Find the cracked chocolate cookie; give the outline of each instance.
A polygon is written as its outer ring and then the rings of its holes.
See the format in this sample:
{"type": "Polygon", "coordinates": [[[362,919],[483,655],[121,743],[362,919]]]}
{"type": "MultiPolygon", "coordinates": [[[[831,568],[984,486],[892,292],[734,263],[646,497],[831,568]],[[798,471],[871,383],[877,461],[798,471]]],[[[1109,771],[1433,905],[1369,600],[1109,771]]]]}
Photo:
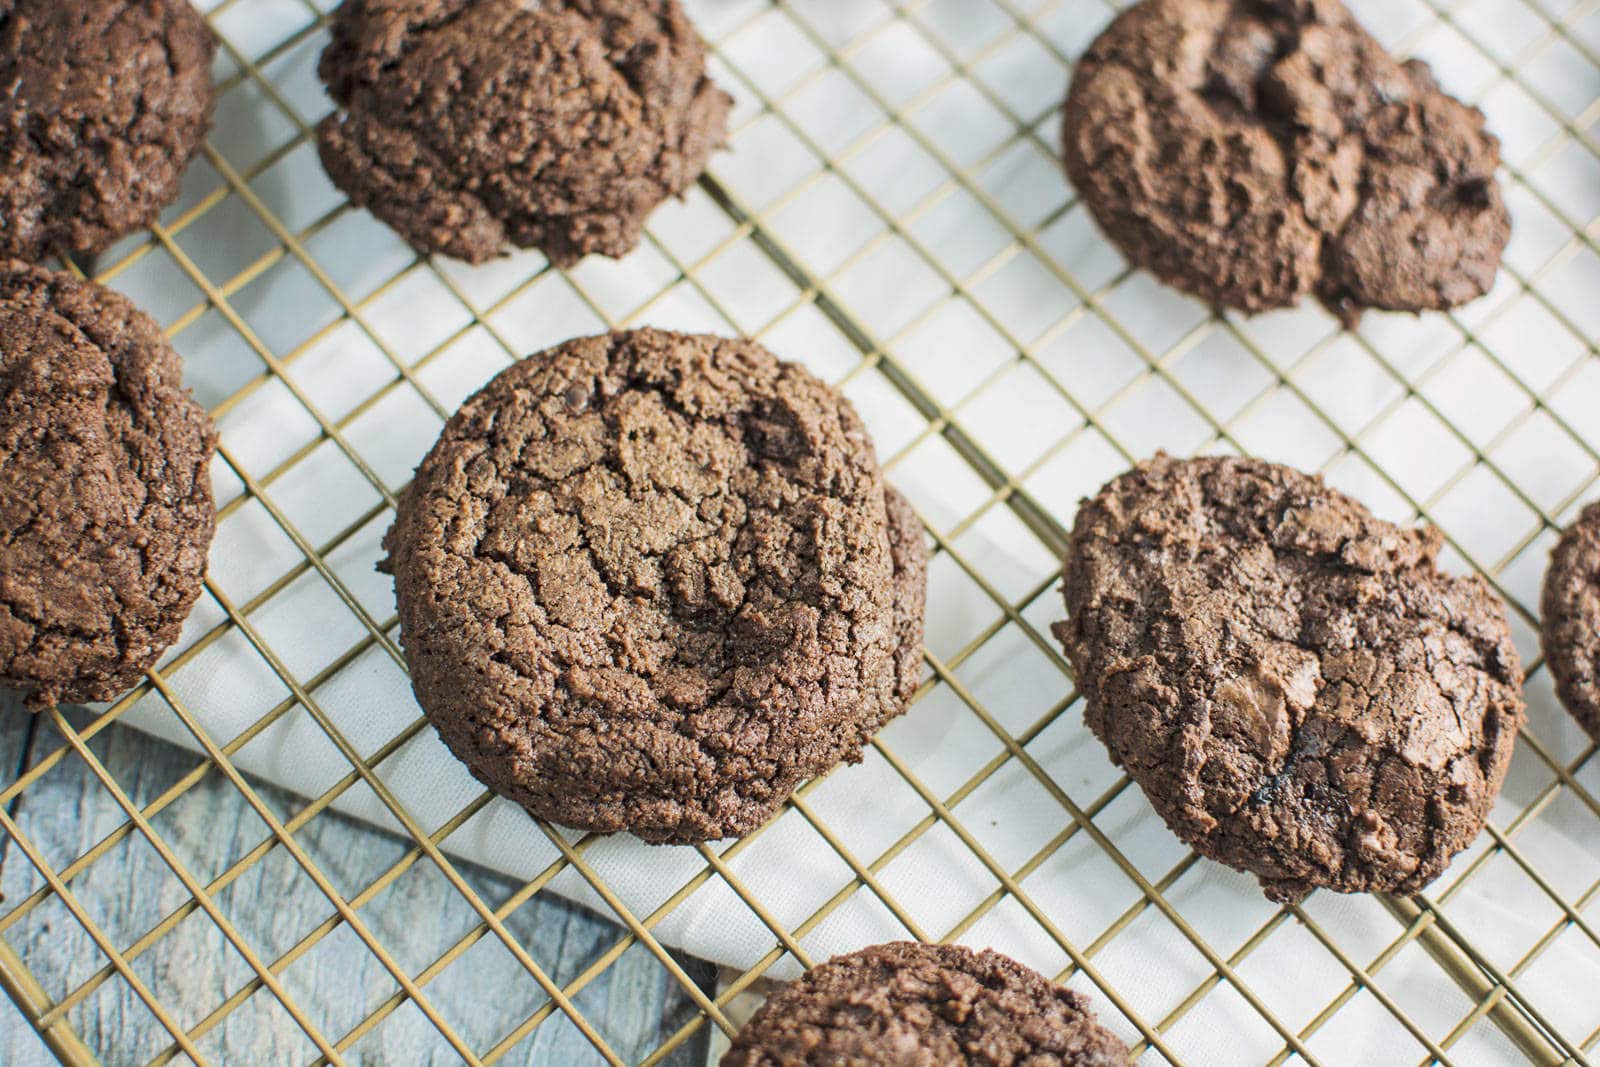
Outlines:
{"type": "Polygon", "coordinates": [[[1600,742],[1600,502],[1590,504],[1558,542],[1544,585],[1542,603],[1542,645],[1562,703],[1595,740],[1600,742]]]}
{"type": "Polygon", "coordinates": [[[215,42],[204,22],[185,0],[0,0],[0,152],[6,179],[0,183],[0,258],[15,257],[35,262],[53,254],[99,252],[124,235],[150,225],[179,194],[182,174],[209,127],[214,98],[209,69],[215,42]]]}
{"type": "Polygon", "coordinates": [[[1204,855],[1256,876],[1274,901],[1296,901],[1318,886],[1343,892],[1414,891],[1431,882],[1479,834],[1503,782],[1523,716],[1522,671],[1501,603],[1481,577],[1457,578],[1438,571],[1439,531],[1394,527],[1316,478],[1281,466],[1240,458],[1176,459],[1161,455],[1113,481],[1079,510],[1064,567],[1068,622],[1055,626],[1087,703],[1087,722],[1177,835],[1204,855]]]}
{"type": "Polygon", "coordinates": [[[405,650],[417,698],[445,742],[484,784],[543,818],[592,831],[628,830],[652,842],[694,842],[749,832],[774,813],[800,781],[858,757],[873,733],[902,710],[918,676],[911,646],[920,654],[925,548],[908,508],[887,498],[870,440],[850,403],[801,367],[779,361],[753,342],[645,330],[577,339],[512,365],[464,404],[418,469],[385,542],[395,580],[405,650]]]}
{"type": "Polygon", "coordinates": [[[1119,16],[1079,61],[1065,106],[1063,141],[1067,171],[1097,221],[1133,265],[1218,307],[1254,312],[1294,305],[1311,293],[1350,325],[1368,308],[1411,311],[1455,307],[1489,291],[1511,228],[1496,178],[1500,145],[1485,129],[1483,114],[1442,93],[1422,61],[1397,62],[1357,24],[1339,0],[1145,0],[1119,16]]]}
{"type": "Polygon", "coordinates": [[[900,942],[866,948],[819,965],[769,999],[737,1036],[721,1067],[806,1067],[813,1064],[910,1065],[970,1064],[985,1067],[1126,1067],[1130,1056],[1124,1044],[1095,1020],[1084,996],[1054,985],[1034,971],[994,951],[900,942]]]}
{"type": "Polygon", "coordinates": [[[181,386],[181,363],[154,322],[122,296],[62,273],[0,260],[0,545],[0,686],[25,692],[30,707],[109,699],[131,686],[174,640],[201,590],[215,518],[209,471],[215,440],[209,416],[181,386]]]}
{"type": "Polygon", "coordinates": [[[660,202],[685,190],[700,175],[712,150],[724,143],[730,99],[706,77],[703,45],[676,0],[346,0],[332,16],[332,38],[318,69],[339,109],[318,128],[319,153],[331,180],[355,202],[374,213],[418,249],[482,263],[511,245],[540,248],[556,265],[569,266],[589,252],[621,257],[637,244],[644,219],[660,202]]]}

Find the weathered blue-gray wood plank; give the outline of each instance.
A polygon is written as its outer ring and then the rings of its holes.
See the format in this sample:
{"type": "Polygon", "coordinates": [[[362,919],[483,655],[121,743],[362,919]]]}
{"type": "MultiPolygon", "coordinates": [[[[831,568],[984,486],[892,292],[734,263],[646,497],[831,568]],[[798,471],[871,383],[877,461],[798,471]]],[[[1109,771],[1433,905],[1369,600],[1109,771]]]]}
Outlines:
{"type": "MultiPolygon", "coordinates": [[[[33,1067],[51,1062],[43,1043],[21,1016],[9,997],[0,996],[0,1063],[22,1067],[33,1067]]],[[[20,769],[31,733],[31,723],[11,695],[0,692],[0,780],[9,783],[15,779],[20,769]]],[[[12,842],[6,835],[0,833],[0,877],[4,872],[12,842]]]]}
{"type": "MultiPolygon", "coordinates": [[[[577,1006],[624,1060],[642,1059],[694,1012],[691,1000],[650,954],[635,945],[577,998],[577,1006]]],[[[427,995],[448,1024],[479,1052],[492,1045],[544,1002],[543,992],[493,936],[482,939],[426,988],[427,995]]],[[[210,920],[197,912],[132,964],[180,1024],[193,1027],[254,973],[210,920]]],[[[397,990],[393,978],[350,930],[341,926],[282,974],[285,990],[325,1036],[336,1040],[397,990]]],[[[360,911],[361,917],[398,963],[414,975],[476,925],[476,917],[455,889],[428,863],[417,863],[360,911]]],[[[271,961],[332,914],[332,907],[283,849],[276,849],[215,898],[218,907],[260,958],[271,961]]],[[[84,906],[118,946],[128,946],[189,896],[149,844],[135,835],[72,882],[84,906]]],[[[156,828],[202,885],[219,875],[266,836],[266,827],[227,780],[214,770],[153,821],[156,828]]],[[[71,757],[26,791],[15,815],[23,831],[59,869],[123,823],[123,812],[82,761],[71,757]]],[[[571,979],[620,938],[619,927],[553,898],[538,897],[512,914],[506,926],[558,983],[571,979]]],[[[52,899],[5,935],[53,997],[60,997],[96,971],[105,961],[76,921],[52,899]]],[[[244,1003],[198,1044],[215,1063],[294,1063],[314,1057],[314,1045],[265,990],[244,1003]]],[[[407,854],[405,842],[338,816],[324,813],[296,838],[347,899],[407,854]]],[[[123,980],[113,979],[72,1012],[71,1019],[88,1044],[112,1064],[144,1062],[171,1040],[123,980]]],[[[90,746],[136,803],[146,804],[200,764],[197,757],[118,726],[97,737],[90,746]]],[[[362,1063],[449,1064],[460,1060],[415,1005],[405,1003],[354,1047],[349,1059],[362,1063]]],[[[552,1017],[502,1061],[515,1064],[580,1064],[599,1060],[570,1022],[552,1017]]],[[[29,745],[29,717],[9,702],[0,706],[0,785],[63,741],[43,722],[29,745]]],[[[0,1001],[0,1064],[49,1063],[42,1045],[5,997],[0,1001]]],[[[11,842],[0,842],[0,888],[8,901],[20,900],[42,883],[11,842]]],[[[508,880],[468,866],[461,872],[484,900],[495,906],[518,888],[508,880]]],[[[300,806],[295,798],[263,785],[261,797],[284,819],[300,806]]],[[[703,1064],[706,1046],[692,1041],[672,1062],[703,1064]]],[[[684,966],[705,988],[714,981],[711,967],[685,959],[684,966]]]]}

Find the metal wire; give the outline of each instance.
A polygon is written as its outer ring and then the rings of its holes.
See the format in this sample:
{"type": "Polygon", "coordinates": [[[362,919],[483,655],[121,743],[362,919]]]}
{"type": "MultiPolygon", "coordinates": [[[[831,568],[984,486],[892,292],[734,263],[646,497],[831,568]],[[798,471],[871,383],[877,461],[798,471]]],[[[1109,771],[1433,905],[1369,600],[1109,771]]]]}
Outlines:
{"type": "MultiPolygon", "coordinates": [[[[1151,879],[1098,820],[1131,788],[1125,776],[1082,805],[1039,764],[1029,748],[1075,703],[1066,662],[1028,611],[1060,581],[1056,571],[1013,599],[961,543],[988,515],[1008,513],[1059,558],[1066,541],[1065,519],[1035,492],[1036,478],[1092,434],[1131,464],[1140,451],[1116,434],[1115,409],[1153,383],[1170,392],[1205,426],[1205,446],[1247,451],[1242,429],[1269,404],[1291,396],[1336,443],[1322,468],[1359,460],[1410,510],[1444,529],[1451,547],[1495,586],[1525,626],[1538,624],[1504,574],[1577,501],[1594,493],[1594,476],[1546,507],[1496,457],[1535,418],[1548,423],[1600,470],[1600,452],[1551,402],[1600,352],[1546,284],[1577,255],[1600,252],[1600,218],[1573,218],[1529,176],[1570,149],[1600,161],[1600,98],[1571,115],[1525,76],[1549,47],[1569,49],[1600,74],[1600,58],[1581,29],[1600,9],[1600,0],[1553,11],[1545,0],[1519,0],[1543,29],[1506,59],[1460,18],[1467,5],[1425,0],[1426,19],[1396,46],[1401,53],[1444,26],[1492,72],[1483,86],[1452,86],[1470,99],[1510,83],[1550,120],[1552,133],[1507,174],[1514,187],[1560,224],[1565,240],[1531,272],[1504,266],[1504,281],[1566,331],[1578,354],[1539,386],[1490,337],[1516,300],[1503,298],[1482,316],[1439,315],[1455,337],[1423,367],[1410,369],[1365,333],[1326,332],[1283,364],[1239,320],[1207,316],[1161,347],[1145,344],[1116,300],[1134,276],[1127,269],[1087,286],[1045,247],[1041,236],[1078,206],[1071,196],[1040,221],[1025,224],[983,184],[982,174],[1020,145],[1050,157],[1054,109],[1019,115],[982,74],[985,62],[1022,43],[1051,59],[1063,82],[1073,56],[1044,29],[1067,0],[984,0],[1004,24],[982,45],[964,52],[948,44],[930,21],[939,0],[885,0],[884,16],[836,46],[808,4],[759,3],[709,44],[732,90],[751,109],[734,136],[770,121],[821,163],[759,209],[711,174],[700,189],[731,224],[728,233],[688,263],[652,234],[646,242],[672,273],[658,291],[619,316],[572,274],[565,281],[590,313],[612,328],[645,321],[681,285],[732,327],[739,319],[707,271],[729,249],[751,246],[795,289],[790,301],[753,332],[759,338],[803,311],[821,314],[859,355],[840,385],[881,379],[925,424],[884,462],[889,472],[934,439],[946,445],[984,486],[985,499],[955,522],[926,529],[934,549],[986,598],[994,616],[951,655],[925,654],[929,675],[917,699],[943,688],[992,735],[1000,750],[951,792],[940,794],[880,738],[873,749],[926,806],[928,814],[876,856],[857,856],[811,801],[816,781],[800,789],[790,805],[851,871],[851,880],[805,918],[787,928],[733,867],[762,834],[697,850],[705,865],[649,914],[633,914],[585,857],[594,837],[572,840],[541,826],[559,857],[496,905],[482,899],[439,846],[490,802],[486,792],[429,833],[376,772],[425,726],[420,717],[365,757],[319,704],[318,689],[370,651],[405,666],[392,636],[397,619],[374,617],[328,559],[394,504],[396,493],[348,440],[348,431],[398,390],[411,389],[442,419],[449,410],[425,385],[425,369],[469,332],[482,329],[510,360],[522,356],[494,318],[555,271],[539,269],[481,308],[434,261],[418,258],[354,301],[307,249],[352,209],[343,204],[295,231],[273,213],[252,184],[312,136],[307,124],[264,69],[314,39],[325,14],[307,0],[308,22],[256,58],[218,34],[237,71],[219,88],[254,87],[294,133],[242,171],[210,144],[204,154],[222,184],[96,275],[109,282],[150,256],[166,256],[204,297],[169,325],[175,338],[215,312],[265,368],[212,408],[220,419],[272,382],[287,390],[317,427],[315,437],[258,474],[224,446],[218,455],[244,491],[220,509],[221,519],[258,504],[300,556],[282,575],[239,604],[212,580],[206,588],[225,618],[112,707],[77,728],[58,710],[45,721],[65,741],[0,791],[0,824],[43,883],[0,915],[0,982],[63,1062],[96,1062],[72,1022],[74,1011],[108,982],[124,981],[172,1041],[152,1062],[205,1061],[197,1043],[254,997],[273,997],[326,1062],[338,1062],[404,1005],[413,1005],[465,1063],[496,1063],[552,1018],[565,1018],[608,1063],[623,1060],[577,1006],[577,997],[635,945],[654,956],[699,1010],[643,1061],[660,1062],[709,1025],[730,1033],[728,1006],[786,956],[812,964],[802,942],[860,891],[871,895],[915,938],[959,940],[1007,901],[1022,910],[1070,962],[1058,979],[1082,978],[1139,1032],[1138,1052],[1181,1063],[1170,1036],[1223,986],[1250,1007],[1282,1043],[1268,1062],[1320,1062],[1310,1042],[1363,993],[1420,1045],[1423,1063],[1456,1063],[1451,1050],[1488,1018],[1534,1063],[1589,1063],[1600,1033],[1566,1033],[1523,985],[1534,965],[1564,935],[1600,944],[1588,907],[1600,896],[1600,880],[1568,897],[1519,843],[1520,835],[1563,797],[1600,818],[1600,801],[1579,777],[1595,746],[1568,759],[1530,730],[1521,745],[1551,778],[1438,893],[1383,900],[1399,931],[1378,949],[1348,947],[1304,906],[1279,908],[1225,956],[1168,895],[1199,860],[1192,853],[1151,879]],[[654,935],[659,924],[714,878],[727,886],[773,936],[770,952],[711,996],[703,992],[654,935]],[[428,987],[482,940],[495,939],[548,999],[489,1047],[474,1046],[431,1002],[428,987]],[[603,901],[624,932],[570,981],[556,983],[506,925],[508,918],[570,870],[603,901]],[[134,965],[196,913],[213,924],[246,962],[251,975],[201,1020],[182,1024],[134,965]],[[185,706],[168,679],[229,634],[244,639],[289,693],[226,745],[208,735],[204,709],[185,706]],[[88,744],[150,692],[157,694],[207,758],[141,808],[88,744]],[[285,819],[278,817],[234,764],[232,757],[287,715],[304,712],[348,763],[348,773],[285,819]],[[56,868],[11,815],[12,803],[64,761],[81,763],[127,817],[83,854],[56,868]],[[396,991],[342,1033],[324,1033],[279,977],[337,930],[347,929],[394,980],[396,991]],[[409,840],[405,853],[354,894],[342,894],[295,837],[355,787],[369,788],[409,840]],[[283,852],[331,908],[324,921],[275,958],[262,958],[214,901],[273,852],[283,852]],[[438,872],[476,916],[472,928],[412,973],[361,916],[362,909],[418,864],[438,872]],[[153,821],[215,771],[237,789],[268,830],[256,845],[204,884],[163,838],[153,821]],[[186,899],[126,945],[109,936],[77,894],[85,873],[128,839],[145,840],[182,885],[186,899]],[[948,929],[929,929],[879,876],[936,827],[952,835],[993,878],[997,887],[948,929]],[[296,677],[251,617],[300,577],[316,574],[362,626],[363,636],[311,677],[296,677]],[[1162,1017],[1146,1017],[1096,962],[1143,917],[1154,914],[1180,932],[1210,973],[1162,1017]],[[1139,898],[1092,940],[1076,944],[1024,883],[1082,837],[1135,885],[1139,898]],[[1452,917],[1452,904],[1498,856],[1513,864],[1559,918],[1509,965],[1475,943],[1452,917]],[[1025,463],[1007,466],[965,422],[988,391],[1020,366],[1039,379],[1078,421],[1025,463]],[[1004,767],[1019,767],[1063,812],[1063,828],[1018,866],[1003,864],[957,810],[1004,767]],[[962,679],[961,667],[1010,628],[1060,672],[1062,698],[1025,729],[1008,729],[962,679]],[[1278,1014],[1241,971],[1274,935],[1289,925],[1307,931],[1349,979],[1312,1019],[1296,1026],[1278,1014]],[[1015,356],[945,401],[896,353],[952,306],[975,314],[1015,356]],[[314,543],[273,498],[279,482],[317,448],[331,443],[379,498],[340,532],[314,543]],[[238,294],[286,259],[300,265],[337,306],[340,316],[288,351],[274,352],[233,304],[238,294]],[[823,274],[787,245],[774,221],[826,181],[840,184],[869,209],[881,229],[823,274]],[[393,377],[337,419],[321,411],[288,370],[348,322],[385,358],[393,377]],[[103,955],[101,967],[53,1000],[6,935],[50,901],[62,906],[103,955]],[[891,245],[905,250],[938,281],[942,294],[884,337],[845,295],[849,274],[891,245]],[[370,318],[383,299],[419,274],[444,288],[471,314],[468,322],[414,361],[397,355],[370,318]],[[1420,497],[1384,467],[1370,442],[1403,407],[1427,411],[1465,452],[1459,467],[1420,497]],[[1487,478],[1533,516],[1528,530],[1492,560],[1479,557],[1440,512],[1467,478],[1487,478]],[[240,204],[270,232],[274,245],[230,278],[211,279],[176,238],[229,200],[240,204]],[[1488,361],[1509,385],[1518,413],[1485,441],[1450,416],[1431,391],[1469,352],[1488,361]],[[1093,404],[1078,395],[1044,353],[1087,321],[1110,333],[1137,359],[1138,371],[1093,404]],[[1302,375],[1338,345],[1352,344],[1393,383],[1393,397],[1354,424],[1332,412],[1302,375]],[[1440,1037],[1407,1013],[1385,983],[1392,964],[1414,945],[1423,949],[1473,1006],[1440,1037]],[[1010,133],[966,165],[913,121],[917,110],[962,85],[1004,118],[1010,133]],[[1043,268],[1075,301],[1031,338],[986,296],[985,285],[1021,256],[1043,268]],[[1004,246],[967,270],[957,270],[916,228],[953,195],[976,201],[1004,237],[1004,246]],[[1181,375],[1183,357],[1217,337],[1239,348],[1260,371],[1257,391],[1219,416],[1181,375]],[[891,135],[904,138],[938,165],[942,179],[901,212],[850,167],[891,135]],[[733,45],[753,24],[776,18],[822,60],[775,95],[738,63],[733,45]],[[825,78],[842,78],[883,117],[831,152],[793,114],[794,101],[825,78]],[[861,68],[860,59],[888,33],[909,31],[949,69],[896,104],[861,68]]],[[[207,16],[218,27],[229,11],[258,0],[221,0],[207,16]]]]}

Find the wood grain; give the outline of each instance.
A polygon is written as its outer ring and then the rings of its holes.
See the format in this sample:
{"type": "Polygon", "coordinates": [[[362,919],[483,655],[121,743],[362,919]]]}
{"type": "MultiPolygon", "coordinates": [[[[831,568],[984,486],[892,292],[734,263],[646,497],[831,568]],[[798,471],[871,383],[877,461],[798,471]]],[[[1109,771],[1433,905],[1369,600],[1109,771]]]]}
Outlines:
{"type": "MultiPolygon", "coordinates": [[[[648,952],[635,945],[576,998],[577,1007],[626,1062],[639,1061],[695,1012],[687,995],[648,952]]],[[[425,988],[425,993],[448,1024],[481,1053],[545,1003],[543,992],[493,936],[483,938],[425,988]]],[[[255,974],[204,913],[195,912],[131,965],[178,1023],[191,1028],[255,974]]],[[[324,1036],[336,1040],[397,991],[396,981],[348,928],[340,926],[281,974],[287,993],[324,1036]]],[[[360,916],[395,960],[413,976],[476,925],[474,912],[435,868],[419,861],[361,910],[360,916]]],[[[153,847],[135,834],[71,882],[79,901],[115,944],[124,949],[189,898],[153,847]]],[[[214,899],[258,957],[271,961],[334,913],[331,906],[283,849],[273,849],[214,899]]],[[[123,811],[82,760],[72,756],[24,792],[12,813],[24,833],[59,870],[125,822],[123,811]]],[[[227,780],[213,770],[152,822],[193,876],[204,885],[266,838],[266,826],[227,780]]],[[[563,984],[622,938],[619,926],[543,894],[514,911],[505,925],[535,960],[563,984]]],[[[244,1002],[198,1043],[202,1054],[217,1064],[289,1064],[314,1059],[314,1045],[270,993],[263,990],[244,1002]]],[[[55,999],[96,973],[106,960],[60,902],[51,897],[4,935],[55,999]]],[[[143,1063],[172,1040],[123,979],[114,978],[70,1012],[71,1023],[108,1064],[143,1063]]],[[[335,814],[323,813],[295,838],[344,896],[353,896],[407,853],[406,842],[335,814]]],[[[115,725],[94,739],[90,748],[137,804],[145,805],[202,762],[202,758],[115,725]]],[[[348,1060],[365,1064],[453,1064],[461,1061],[416,1006],[407,1001],[352,1047],[348,1060]]],[[[0,785],[64,742],[54,730],[0,695],[0,785]]],[[[585,1064],[603,1062],[568,1019],[554,1015],[500,1061],[509,1064],[585,1064]]],[[[8,999],[0,996],[0,1064],[29,1066],[51,1062],[42,1044],[8,999]]],[[[0,887],[9,908],[43,884],[31,863],[0,834],[0,887]]],[[[462,864],[462,874],[485,901],[496,906],[519,887],[508,879],[462,864]]],[[[300,807],[294,796],[261,784],[261,796],[284,819],[300,807]]],[[[706,1034],[669,1061],[681,1065],[705,1063],[706,1034]]],[[[715,983],[712,966],[680,957],[687,972],[707,990],[715,983]]]]}

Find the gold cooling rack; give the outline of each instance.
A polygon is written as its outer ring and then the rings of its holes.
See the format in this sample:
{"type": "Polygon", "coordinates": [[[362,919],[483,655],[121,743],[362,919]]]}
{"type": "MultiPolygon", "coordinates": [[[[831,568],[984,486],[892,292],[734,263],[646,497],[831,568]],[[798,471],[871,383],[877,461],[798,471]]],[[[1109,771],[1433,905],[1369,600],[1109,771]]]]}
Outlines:
{"type": "Polygon", "coordinates": [[[810,965],[802,940],[855,892],[871,893],[918,937],[958,940],[1004,907],[1033,919],[1068,961],[1059,977],[1086,989],[1150,1062],[1185,1062],[1184,1041],[1223,995],[1271,1031],[1272,1062],[1340,1062],[1318,1036],[1357,1012],[1401,1035],[1393,1062],[1488,1062],[1486,1048],[1547,1065],[1596,1060],[1600,995],[1600,786],[1590,745],[1562,723],[1536,652],[1537,578],[1553,533],[1595,489],[1600,460],[1600,244],[1600,0],[1375,0],[1351,5],[1396,52],[1425,54],[1453,91],[1484,106],[1507,145],[1506,185],[1519,230],[1495,294],[1469,309],[1419,320],[1377,315],[1348,335],[1313,308],[1254,320],[1214,317],[1127,271],[1100,243],[1054,162],[1056,107],[1076,55],[1115,9],[1104,0],[706,0],[687,4],[710,41],[715,76],[738,98],[733,143],[683,205],[667,207],[638,255],[653,266],[623,294],[521,255],[495,297],[478,298],[449,266],[407,255],[376,282],[349,282],[334,234],[362,214],[339,202],[285,212],[274,174],[311,156],[310,128],[324,111],[312,74],[329,0],[220,0],[207,11],[221,41],[219,126],[194,169],[211,174],[152,232],[101,257],[95,276],[114,286],[158,265],[184,299],[160,313],[180,350],[202,329],[255,359],[257,372],[206,396],[220,422],[268,389],[284,392],[314,424],[308,444],[263,466],[224,440],[218,468],[238,485],[222,513],[260,507],[293,548],[271,581],[246,599],[210,582],[217,617],[178,656],[109,708],[41,719],[62,742],[0,791],[0,824],[31,888],[0,903],[0,982],[56,1055],[73,1064],[125,1059],[125,1050],[96,1047],[75,1013],[108,983],[126,987],[163,1032],[157,1062],[204,1062],[218,1029],[287,1018],[318,1060],[336,1062],[399,1011],[419,1013],[461,1061],[484,1064],[523,1055],[541,1026],[574,1027],[599,1061],[624,1062],[605,1030],[580,1010],[581,994],[630,950],[652,955],[692,1004],[642,1062],[661,1062],[731,1024],[729,1013],[785,954],[810,965]],[[800,316],[831,332],[849,359],[834,375],[875,420],[892,408],[907,432],[878,434],[891,478],[936,445],[979,491],[956,515],[921,503],[936,564],[965,582],[976,629],[930,654],[919,700],[956,699],[997,744],[997,755],[953,788],[919,779],[887,743],[875,748],[929,809],[923,821],[875,855],[854,854],[801,793],[794,805],[853,871],[853,882],[799,924],[783,925],[731,865],[760,836],[698,849],[704,865],[651,914],[632,914],[585,859],[589,843],[544,830],[560,858],[501,901],[488,901],[440,844],[489,802],[485,795],[430,834],[374,770],[426,726],[420,719],[376,748],[355,744],[318,702],[321,689],[364,655],[402,665],[391,616],[376,614],[331,559],[357,530],[384,523],[399,485],[352,444],[353,425],[408,385],[440,417],[427,367],[467,331],[488,335],[508,359],[526,352],[499,312],[552,278],[600,324],[659,323],[674,300],[799,359],[784,329],[800,316]],[[1327,472],[1399,519],[1422,517],[1445,528],[1457,564],[1479,568],[1507,598],[1530,670],[1534,723],[1520,745],[1516,775],[1482,844],[1425,894],[1386,900],[1382,937],[1350,938],[1311,903],[1271,910],[1225,936],[1181,887],[1200,862],[1191,854],[1153,870],[1109,813],[1138,799],[1125,777],[1087,795],[1044,772],[1032,743],[1081,711],[1045,626],[1057,610],[1058,570],[1016,579],[968,546],[985,519],[1001,512],[1058,559],[1076,495],[1155,448],[1264,452],[1327,472]],[[719,877],[767,927],[771,949],[759,963],[705,992],[652,931],[700,887],[719,877]],[[620,924],[613,944],[559,983],[515,932],[509,917],[575,870],[620,924]],[[208,709],[182,700],[170,676],[225,639],[254,649],[288,694],[225,745],[207,733],[208,709]],[[188,773],[142,807],[90,743],[152,693],[203,754],[188,773]],[[308,715],[348,762],[348,774],[319,796],[284,807],[230,758],[290,713],[308,715]],[[432,999],[440,981],[471,982],[456,964],[480,941],[498,942],[542,991],[521,1024],[484,1042],[469,1036],[432,999]],[[936,827],[998,886],[951,925],[929,929],[879,874],[936,827]],[[126,815],[80,855],[53,857],[19,823],[17,802],[56,768],[77,762],[126,815]],[[277,592],[314,573],[362,625],[360,636],[314,675],[292,670],[257,613],[277,592]],[[435,868],[472,917],[449,949],[422,964],[368,920],[368,905],[411,868],[435,868]],[[403,835],[405,851],[376,878],[351,883],[304,845],[306,830],[350,791],[371,790],[403,835]],[[218,874],[194,874],[161,814],[219,780],[239,792],[266,829],[218,874]],[[285,988],[284,972],[330,937],[381,965],[394,991],[330,1028],[285,988]],[[231,917],[227,890],[271,858],[296,870],[289,891],[316,902],[327,918],[281,955],[262,954],[231,917]],[[1028,877],[1077,848],[1131,880],[1138,897],[1087,936],[1069,938],[1028,877]],[[377,500],[342,531],[309,533],[278,504],[279,481],[316,448],[341,452],[377,500]],[[1031,777],[1060,812],[1059,829],[1030,855],[998,857],[989,821],[963,820],[960,808],[1003,770],[1031,777]],[[962,678],[1000,632],[1019,633],[1059,682],[1042,715],[1020,724],[962,678]],[[296,379],[295,364],[335,330],[351,327],[382,354],[382,373],[339,418],[327,417],[296,379]],[[1110,956],[1145,921],[1170,923],[1200,962],[1199,977],[1152,1011],[1110,956]],[[144,842],[182,886],[160,898],[138,937],[112,933],[102,919],[108,895],[144,892],[91,877],[114,849],[144,842]],[[211,923],[236,977],[207,1015],[182,1019],[169,1001],[172,972],[221,964],[183,956],[152,965],[179,926],[211,923]],[[253,282],[288,264],[335,313],[308,336],[283,343],[240,302],[253,282]],[[1288,1015],[1253,957],[1291,931],[1340,975],[1314,1012],[1288,1015]],[[382,319],[419,277],[466,309],[460,328],[420,353],[402,353],[382,319]],[[45,989],[16,936],[47,912],[99,951],[64,989],[45,989]],[[1486,878],[1513,913],[1539,915],[1539,934],[1508,948],[1484,943],[1456,906],[1486,878]],[[1405,958],[1459,991],[1445,1018],[1389,980],[1405,958]],[[973,353],[948,380],[918,359],[940,334],[973,353]],[[221,255],[237,230],[209,224],[223,215],[266,235],[240,266],[221,255]],[[1557,951],[1580,962],[1559,998],[1542,970],[1557,951]],[[1012,397],[1027,440],[996,436],[1008,410],[995,397],[1012,397]],[[243,121],[268,145],[247,152],[228,125],[243,121]],[[1578,833],[1552,839],[1542,830],[1558,813],[1578,833]],[[1117,351],[1120,372],[1072,353],[1117,351]],[[884,306],[916,307],[886,321],[884,306]]]}

